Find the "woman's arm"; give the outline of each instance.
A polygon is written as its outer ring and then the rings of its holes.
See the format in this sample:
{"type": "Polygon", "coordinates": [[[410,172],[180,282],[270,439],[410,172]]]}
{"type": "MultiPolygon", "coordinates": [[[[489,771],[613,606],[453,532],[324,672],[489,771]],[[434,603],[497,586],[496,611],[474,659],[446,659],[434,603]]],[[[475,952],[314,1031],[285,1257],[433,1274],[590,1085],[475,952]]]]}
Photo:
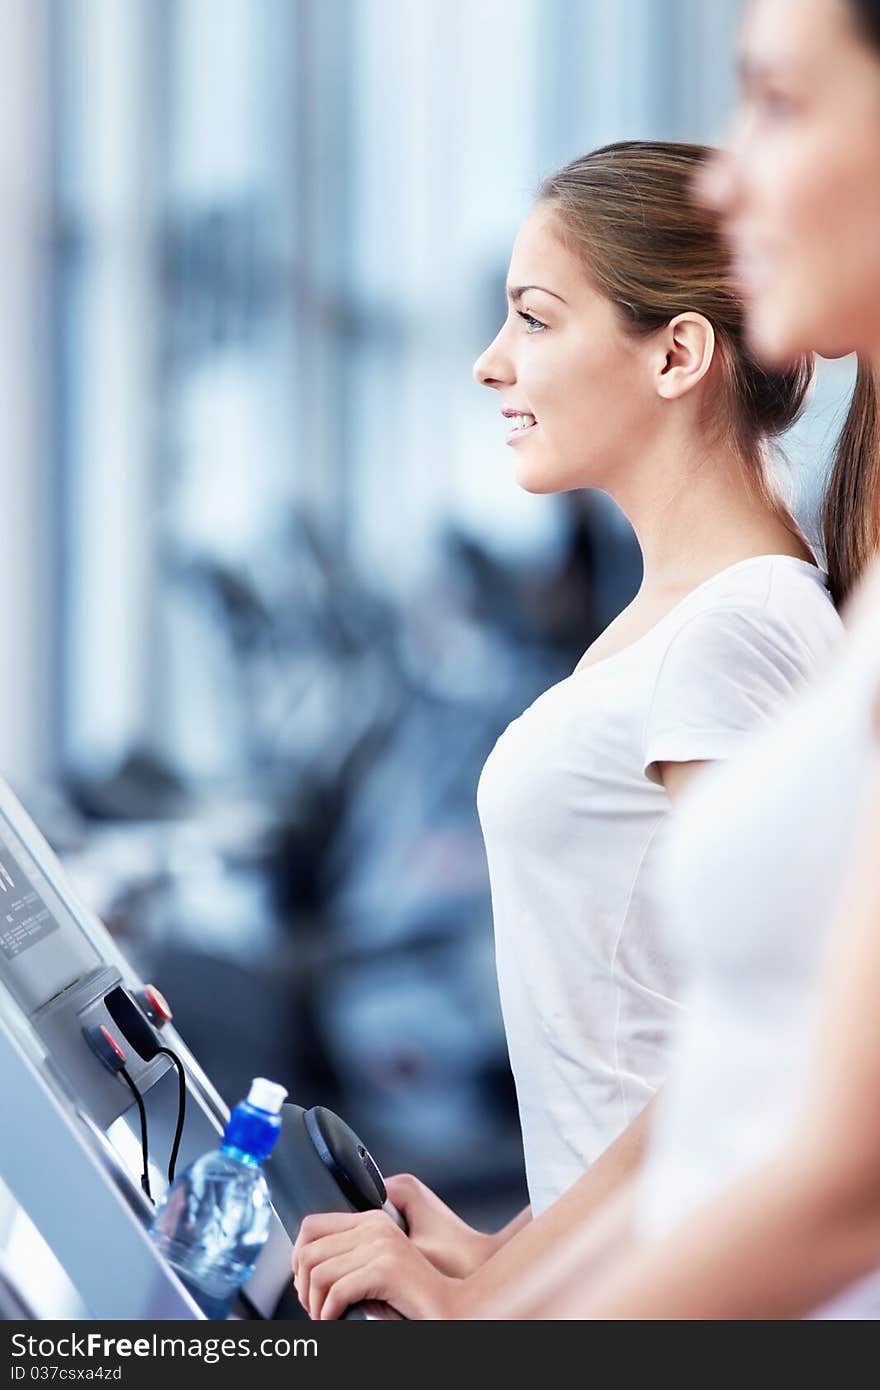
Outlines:
{"type": "MultiPolygon", "coordinates": [[[[814,1163],[802,1152],[791,1152],[726,1189],[721,1198],[700,1208],[684,1223],[656,1243],[624,1250],[587,1291],[572,1277],[563,1299],[544,1299],[540,1316],[602,1320],[655,1320],[786,1319],[804,1316],[880,1263],[880,1202],[860,1185],[851,1187],[830,1164],[814,1163]]],[[[578,1259],[569,1254],[569,1271],[590,1269],[589,1250],[582,1250],[578,1259]]]]}
{"type": "Polygon", "coordinates": [[[565,1296],[575,1269],[580,1288],[601,1268],[628,1247],[634,1183],[646,1149],[655,1101],[651,1101],[625,1130],[584,1173],[567,1192],[515,1236],[471,1276],[460,1283],[453,1297],[454,1318],[526,1318],[557,1315],[542,1309],[565,1296]],[[571,1238],[576,1231],[576,1251],[571,1238]]]}
{"type": "Polygon", "coordinates": [[[556,1315],[605,1319],[793,1318],[807,1314],[880,1265],[880,983],[880,775],[856,855],[825,970],[819,972],[819,981],[826,986],[809,1097],[785,1151],[754,1173],[739,1180],[664,1237],[617,1261],[597,1292],[583,1297],[573,1283],[556,1315]]]}
{"type": "Polygon", "coordinates": [[[405,1219],[409,1242],[441,1273],[464,1279],[485,1262],[520,1229],[531,1221],[531,1210],[528,1206],[496,1233],[484,1233],[468,1225],[435,1193],[412,1174],[400,1174],[386,1179],[387,1196],[405,1219]]]}
{"type": "Polygon", "coordinates": [[[702,761],[691,762],[662,762],[657,765],[659,777],[674,805],[680,796],[700,769],[712,765],[702,761]]]}
{"type": "MultiPolygon", "coordinates": [[[[450,1278],[439,1271],[383,1212],[306,1217],[295,1245],[293,1263],[298,1295],[312,1317],[338,1318],[349,1304],[369,1298],[386,1300],[408,1318],[456,1319],[482,1316],[489,1307],[495,1317],[528,1316],[539,1295],[530,1282],[532,1273],[576,1227],[588,1221],[627,1182],[642,1161],[650,1122],[652,1101],[561,1198],[534,1220],[525,1220],[511,1237],[467,1279],[450,1278]]],[[[595,1246],[590,1243],[590,1260],[595,1260],[595,1246]]],[[[559,1274],[559,1288],[564,1287],[564,1274],[559,1274]]]]}

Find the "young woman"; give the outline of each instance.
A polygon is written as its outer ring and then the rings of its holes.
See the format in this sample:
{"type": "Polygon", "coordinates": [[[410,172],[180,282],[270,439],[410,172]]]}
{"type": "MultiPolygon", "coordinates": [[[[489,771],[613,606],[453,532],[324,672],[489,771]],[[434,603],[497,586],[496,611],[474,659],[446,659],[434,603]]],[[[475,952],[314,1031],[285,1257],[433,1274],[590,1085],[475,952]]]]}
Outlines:
{"type": "Polygon", "coordinates": [[[501,996],[522,1120],[531,1208],[496,1238],[470,1231],[414,1179],[391,1180],[391,1196],[406,1210],[412,1238],[394,1246],[395,1274],[380,1295],[374,1244],[388,1239],[388,1219],[324,1217],[305,1222],[294,1256],[298,1290],[313,1316],[335,1317],[354,1299],[384,1295],[409,1316],[450,1315],[461,1284],[441,1275],[469,1275],[468,1300],[512,1284],[573,1219],[580,1220],[633,1172],[642,1155],[647,1103],[665,1078],[670,1030],[678,1012],[679,970],[658,929],[657,875],[670,803],[699,764],[726,758],[749,731],[779,710],[794,687],[821,664],[837,638],[839,623],[819,571],[791,518],[773,494],[766,473],[766,441],[792,423],[809,378],[808,358],[779,370],[760,368],[744,344],[742,311],[713,222],[688,195],[708,152],[693,146],[635,143],[608,147],[576,161],[548,180],[516,240],[508,276],[508,320],[476,366],[476,377],[499,394],[522,487],[538,493],[597,486],[613,496],[634,525],[644,557],[644,580],[635,600],[586,654],[572,676],[541,696],[502,736],[485,769],[478,794],[491,878],[501,996]]]}
{"type": "MultiPolygon", "coordinates": [[[[880,1028],[876,1003],[880,982],[880,573],[875,562],[850,616],[851,636],[834,672],[740,763],[698,789],[681,820],[668,867],[670,915],[695,969],[689,1014],[637,1198],[639,1248],[608,1266],[593,1294],[571,1290],[556,1311],[596,1317],[880,1317],[880,1028]],[[723,943],[733,923],[743,932],[734,951],[723,943]],[[698,914],[714,917],[712,941],[701,931],[698,914]]],[[[860,351],[858,387],[826,505],[827,550],[853,575],[877,552],[880,535],[880,432],[877,415],[880,338],[880,0],[751,0],[743,40],[743,109],[731,152],[703,190],[724,214],[749,307],[749,338],[767,362],[789,361],[809,343],[831,352],[860,351]]]]}
{"type": "MultiPolygon", "coordinates": [[[[670,922],[691,973],[685,1019],[642,1173],[628,1195],[583,1229],[524,1295],[519,1309],[544,1315],[601,1318],[880,1318],[880,1030],[877,1007],[880,972],[880,567],[875,561],[848,617],[852,630],[832,672],[772,730],[758,736],[745,756],[695,787],[677,823],[664,873],[670,922]]],[[[880,444],[876,387],[880,351],[880,0],[752,0],[743,36],[743,111],[731,152],[703,188],[725,215],[748,303],[749,340],[768,362],[785,362],[811,342],[833,352],[856,346],[861,354],[857,392],[831,482],[825,520],[828,553],[842,568],[842,589],[877,552],[880,535],[880,444]]]]}

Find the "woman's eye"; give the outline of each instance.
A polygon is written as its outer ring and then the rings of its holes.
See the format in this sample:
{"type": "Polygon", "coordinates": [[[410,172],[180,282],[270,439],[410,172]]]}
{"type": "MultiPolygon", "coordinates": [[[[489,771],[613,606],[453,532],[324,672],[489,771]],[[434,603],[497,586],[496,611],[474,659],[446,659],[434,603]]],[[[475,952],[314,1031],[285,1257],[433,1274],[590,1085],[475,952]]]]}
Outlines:
{"type": "Polygon", "coordinates": [[[532,315],[519,309],[517,312],[520,318],[525,322],[530,333],[536,332],[544,329],[546,325],[532,315]]]}
{"type": "Polygon", "coordinates": [[[765,89],[756,96],[755,103],[762,115],[772,119],[783,119],[793,114],[795,107],[794,102],[784,93],[770,89],[765,89]]]}

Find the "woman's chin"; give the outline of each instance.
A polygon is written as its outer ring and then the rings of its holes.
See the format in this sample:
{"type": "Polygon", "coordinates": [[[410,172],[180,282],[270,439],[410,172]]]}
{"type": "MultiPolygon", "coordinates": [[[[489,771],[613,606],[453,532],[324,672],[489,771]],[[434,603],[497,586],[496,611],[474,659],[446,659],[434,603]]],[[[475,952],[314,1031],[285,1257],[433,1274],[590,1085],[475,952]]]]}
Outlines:
{"type": "Polygon", "coordinates": [[[583,485],[561,470],[538,466],[525,460],[519,460],[516,470],[516,481],[523,490],[534,495],[547,495],[568,491],[583,485]]]}
{"type": "Polygon", "coordinates": [[[802,343],[803,334],[796,331],[795,325],[787,322],[784,315],[772,314],[765,309],[753,311],[748,324],[747,339],[750,350],[762,365],[772,370],[782,370],[789,366],[801,355],[814,349],[802,343]]]}

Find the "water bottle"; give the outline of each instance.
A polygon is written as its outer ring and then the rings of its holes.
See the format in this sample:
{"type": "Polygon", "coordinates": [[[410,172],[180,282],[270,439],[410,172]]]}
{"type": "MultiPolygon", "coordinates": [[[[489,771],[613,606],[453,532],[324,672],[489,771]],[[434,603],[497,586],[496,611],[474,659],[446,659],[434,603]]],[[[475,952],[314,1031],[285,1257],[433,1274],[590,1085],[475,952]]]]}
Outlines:
{"type": "Polygon", "coordinates": [[[281,1128],[280,1110],[288,1091],[281,1086],[260,1077],[253,1081],[247,1099],[234,1107],[226,1127],[221,1147],[197,1159],[174,1181],[153,1220],[152,1235],[154,1242],[209,1319],[224,1319],[228,1314],[238,1289],[249,1278],[268,1233],[270,1218],[269,1191],[260,1166],[273,1149],[281,1128]]]}

